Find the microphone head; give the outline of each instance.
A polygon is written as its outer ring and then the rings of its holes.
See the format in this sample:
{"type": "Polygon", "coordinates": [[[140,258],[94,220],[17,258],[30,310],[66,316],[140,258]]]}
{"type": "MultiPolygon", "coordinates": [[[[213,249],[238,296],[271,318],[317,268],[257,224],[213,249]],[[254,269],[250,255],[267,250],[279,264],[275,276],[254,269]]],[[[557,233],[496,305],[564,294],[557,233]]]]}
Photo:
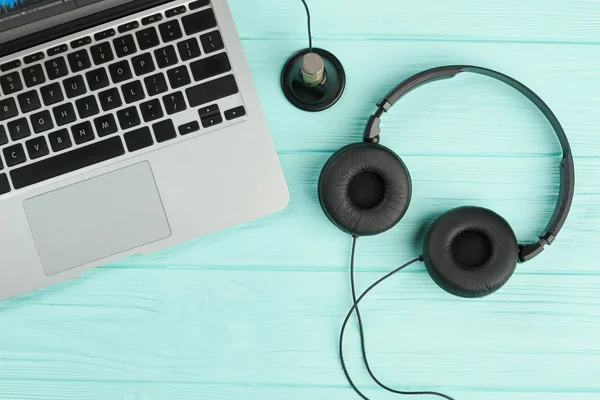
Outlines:
{"type": "Polygon", "coordinates": [[[302,76],[304,81],[308,86],[313,87],[317,86],[323,83],[325,78],[325,64],[323,59],[318,53],[310,52],[303,56],[301,62],[301,70],[302,76]]]}

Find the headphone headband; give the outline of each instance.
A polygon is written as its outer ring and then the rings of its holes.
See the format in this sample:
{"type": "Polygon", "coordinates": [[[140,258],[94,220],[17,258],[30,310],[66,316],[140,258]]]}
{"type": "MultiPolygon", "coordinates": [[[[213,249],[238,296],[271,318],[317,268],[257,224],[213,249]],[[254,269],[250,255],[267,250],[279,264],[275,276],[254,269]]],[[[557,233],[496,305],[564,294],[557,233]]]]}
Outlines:
{"type": "Polygon", "coordinates": [[[545,246],[552,243],[564,225],[571,206],[574,194],[575,171],[573,158],[570,146],[565,132],[557,118],[547,104],[534,92],[523,84],[508,76],[496,71],[480,67],[465,65],[456,65],[433,68],[417,74],[407,79],[398,85],[379,101],[376,113],[370,117],[364,133],[364,140],[369,142],[378,143],[380,138],[380,117],[386,112],[400,99],[413,90],[425,84],[442,79],[452,78],[463,72],[470,72],[490,77],[507,84],[517,90],[537,106],[551,124],[562,147],[563,157],[560,164],[560,188],[558,200],[552,217],[537,241],[529,244],[520,245],[519,262],[527,262],[542,252],[545,246]]]}

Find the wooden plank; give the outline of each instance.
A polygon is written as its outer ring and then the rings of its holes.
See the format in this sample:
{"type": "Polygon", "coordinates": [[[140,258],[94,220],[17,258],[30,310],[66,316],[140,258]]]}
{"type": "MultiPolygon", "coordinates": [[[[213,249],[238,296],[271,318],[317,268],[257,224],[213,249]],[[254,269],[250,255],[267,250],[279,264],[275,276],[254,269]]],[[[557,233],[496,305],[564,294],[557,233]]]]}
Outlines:
{"type": "MultiPolygon", "coordinates": [[[[504,0],[489,2],[470,0],[415,2],[404,1],[399,4],[397,0],[377,0],[366,3],[350,3],[344,0],[309,1],[313,19],[313,31],[317,46],[322,39],[338,39],[415,40],[441,39],[449,41],[463,40],[478,41],[523,41],[577,43],[598,43],[597,27],[600,16],[600,10],[595,0],[551,1],[534,0],[526,1],[504,0]]],[[[304,8],[299,0],[286,1],[270,0],[258,2],[243,0],[230,0],[230,5],[241,36],[247,38],[306,39],[306,20],[304,8]]]]}
{"type": "MultiPolygon", "coordinates": [[[[244,41],[244,47],[278,152],[311,151],[333,151],[350,142],[361,140],[366,121],[375,110],[377,101],[398,83],[413,74],[429,68],[451,64],[473,64],[499,70],[521,81],[537,92],[549,105],[560,120],[569,136],[575,157],[600,156],[600,135],[596,134],[600,119],[600,74],[600,52],[591,51],[589,46],[436,42],[411,42],[325,41],[321,45],[337,55],[344,63],[348,77],[347,90],[338,104],[323,113],[307,113],[292,106],[282,95],[279,79],[282,67],[289,55],[300,47],[302,42],[244,41]]],[[[544,117],[521,95],[511,88],[488,78],[465,74],[451,80],[436,82],[411,93],[386,114],[382,124],[383,143],[406,155],[538,155],[559,154],[560,147],[544,117]]]]}
{"type": "MultiPolygon", "coordinates": [[[[299,387],[339,388],[334,392],[351,396],[339,365],[336,343],[340,325],[349,305],[348,273],[336,272],[271,272],[164,270],[97,270],[75,280],[0,304],[0,385],[13,385],[10,381],[34,381],[33,398],[42,394],[41,381],[72,381],[125,383],[133,388],[157,383],[227,385],[222,389],[275,386],[292,396],[299,387]]],[[[600,345],[596,335],[600,328],[600,299],[597,295],[600,276],[516,275],[501,292],[482,300],[468,301],[449,296],[436,287],[427,276],[406,271],[378,288],[363,304],[368,349],[373,367],[382,380],[396,386],[416,388],[429,387],[453,391],[507,392],[600,393],[600,345]]],[[[359,386],[372,387],[360,365],[354,322],[349,332],[346,350],[350,369],[359,386]]],[[[382,274],[358,273],[357,282],[362,289],[382,274]]]]}
{"type": "MultiPolygon", "coordinates": [[[[5,400],[102,400],[111,399],[144,400],[174,399],[183,400],[198,400],[278,399],[350,400],[358,398],[348,388],[329,385],[318,386],[306,385],[220,385],[185,383],[143,382],[91,382],[69,381],[10,381],[0,381],[0,399],[5,400]]],[[[516,400],[538,400],[542,395],[545,400],[597,400],[598,392],[592,393],[564,392],[558,393],[550,392],[521,392],[515,391],[497,392],[489,390],[475,390],[473,391],[455,391],[451,393],[461,400],[478,400],[484,398],[488,400],[504,400],[508,398],[516,400]]],[[[384,393],[371,388],[369,394],[376,395],[378,399],[394,399],[384,393]]],[[[419,396],[423,400],[436,399],[432,397],[419,396]]]]}
{"type": "MultiPolygon", "coordinates": [[[[558,192],[558,157],[507,158],[441,157],[410,156],[403,158],[411,173],[413,182],[413,199],[408,212],[399,225],[381,236],[361,239],[358,254],[361,269],[384,271],[420,254],[425,228],[438,216],[455,207],[469,204],[491,208],[508,220],[521,240],[534,240],[550,219],[558,192]]],[[[277,214],[158,252],[113,263],[113,267],[121,266],[143,268],[171,267],[182,268],[225,268],[291,270],[347,270],[351,238],[339,231],[324,216],[317,199],[317,182],[321,169],[330,154],[286,154],[280,157],[289,187],[291,200],[287,208],[277,214]]],[[[579,159],[577,165],[577,185],[576,196],[568,222],[553,246],[535,260],[519,266],[517,272],[546,273],[598,273],[598,263],[594,261],[600,256],[594,229],[600,225],[600,198],[597,183],[600,159],[579,159]]]]}

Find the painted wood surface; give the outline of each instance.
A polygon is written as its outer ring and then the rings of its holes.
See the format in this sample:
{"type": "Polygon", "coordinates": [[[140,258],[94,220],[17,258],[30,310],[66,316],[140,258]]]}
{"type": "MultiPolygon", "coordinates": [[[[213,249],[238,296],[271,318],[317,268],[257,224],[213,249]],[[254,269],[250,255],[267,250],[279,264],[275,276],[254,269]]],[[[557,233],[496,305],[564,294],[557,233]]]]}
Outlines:
{"type": "MultiPolygon", "coordinates": [[[[476,64],[507,72],[537,91],[550,104],[569,134],[576,160],[577,186],[572,213],[556,244],[536,260],[520,267],[504,290],[483,300],[467,301],[446,295],[431,282],[422,265],[415,265],[376,290],[364,305],[367,342],[374,369],[384,382],[402,389],[439,389],[460,399],[575,400],[600,399],[600,250],[597,237],[600,232],[600,54],[599,50],[600,5],[596,0],[561,1],[469,0],[417,2],[373,0],[366,5],[344,0],[312,1],[315,45],[332,51],[342,59],[349,77],[346,94],[334,109],[318,114],[301,113],[285,102],[278,86],[279,71],[289,54],[306,45],[303,9],[299,1],[265,0],[229,0],[290,188],[291,204],[280,213],[152,254],[138,256],[96,269],[69,282],[0,303],[0,399],[120,399],[135,400],[180,399],[355,399],[338,364],[337,341],[339,326],[349,306],[348,263],[350,240],[326,222],[316,199],[316,181],[322,164],[339,146],[357,139],[376,101],[397,82],[422,69],[449,63],[476,64]]],[[[359,287],[364,288],[378,277],[419,253],[423,228],[441,213],[462,203],[490,207],[506,217],[522,240],[534,238],[550,216],[557,193],[559,146],[540,114],[517,93],[487,79],[470,75],[430,85],[410,95],[386,117],[384,143],[402,155],[414,180],[414,201],[401,225],[380,237],[359,240],[357,263],[359,287]]],[[[346,349],[352,375],[372,399],[391,399],[371,383],[359,361],[357,333],[351,328],[346,349]]]]}

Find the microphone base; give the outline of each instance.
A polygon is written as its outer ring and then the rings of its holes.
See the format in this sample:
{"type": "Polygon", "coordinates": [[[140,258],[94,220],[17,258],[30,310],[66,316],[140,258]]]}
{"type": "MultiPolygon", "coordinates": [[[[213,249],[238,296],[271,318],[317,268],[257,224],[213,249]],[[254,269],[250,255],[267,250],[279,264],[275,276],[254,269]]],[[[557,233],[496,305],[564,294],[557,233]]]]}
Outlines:
{"type": "Polygon", "coordinates": [[[301,67],[302,57],[308,53],[310,49],[306,48],[297,52],[290,57],[284,66],[281,77],[281,84],[284,95],[294,106],[305,111],[316,112],[325,110],[333,106],[340,98],[344,92],[346,81],[346,77],[344,69],[340,61],[331,53],[325,50],[313,47],[312,52],[320,55],[323,59],[325,66],[325,79],[321,84],[315,87],[310,87],[304,83],[301,71],[301,67]]]}

